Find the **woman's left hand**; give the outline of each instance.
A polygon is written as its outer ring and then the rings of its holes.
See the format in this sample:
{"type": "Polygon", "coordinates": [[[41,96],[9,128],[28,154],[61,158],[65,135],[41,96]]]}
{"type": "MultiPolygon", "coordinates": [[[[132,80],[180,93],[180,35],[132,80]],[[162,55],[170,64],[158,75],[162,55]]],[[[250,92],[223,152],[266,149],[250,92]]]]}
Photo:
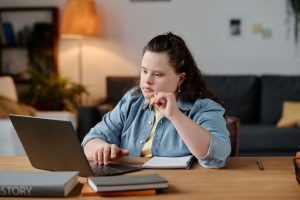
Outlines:
{"type": "Polygon", "coordinates": [[[172,93],[161,92],[157,92],[154,96],[150,101],[150,105],[154,106],[162,115],[168,118],[169,118],[175,115],[179,110],[177,106],[177,103],[175,95],[172,93]]]}

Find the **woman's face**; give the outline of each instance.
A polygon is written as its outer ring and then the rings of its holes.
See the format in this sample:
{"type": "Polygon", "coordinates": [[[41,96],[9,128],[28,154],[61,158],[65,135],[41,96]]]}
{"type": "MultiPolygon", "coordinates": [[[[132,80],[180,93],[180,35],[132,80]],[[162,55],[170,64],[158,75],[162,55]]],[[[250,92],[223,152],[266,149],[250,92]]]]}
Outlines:
{"type": "Polygon", "coordinates": [[[141,89],[144,97],[148,99],[152,96],[153,92],[165,92],[174,93],[176,96],[176,91],[179,85],[181,85],[185,77],[185,73],[177,74],[174,69],[169,62],[169,58],[167,52],[157,53],[149,51],[146,51],[143,56],[141,65],[140,84],[141,89]]]}

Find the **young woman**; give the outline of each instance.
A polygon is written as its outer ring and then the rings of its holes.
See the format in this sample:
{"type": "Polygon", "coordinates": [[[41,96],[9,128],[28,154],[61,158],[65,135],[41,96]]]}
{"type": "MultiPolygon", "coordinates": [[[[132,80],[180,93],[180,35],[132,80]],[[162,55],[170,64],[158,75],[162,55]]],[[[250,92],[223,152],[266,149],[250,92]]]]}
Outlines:
{"type": "Polygon", "coordinates": [[[95,126],[85,137],[82,143],[86,156],[94,159],[95,163],[107,165],[110,160],[124,156],[140,157],[141,156],[167,156],[171,157],[184,156],[192,154],[197,158],[200,165],[209,168],[217,168],[224,167],[230,154],[231,148],[229,136],[224,115],[225,110],[221,105],[222,103],[206,86],[204,79],[183,39],[180,37],[171,33],[166,33],[155,37],[144,47],[140,75],[140,82],[139,86],[127,92],[114,109],[103,117],[102,121],[95,126]]]}

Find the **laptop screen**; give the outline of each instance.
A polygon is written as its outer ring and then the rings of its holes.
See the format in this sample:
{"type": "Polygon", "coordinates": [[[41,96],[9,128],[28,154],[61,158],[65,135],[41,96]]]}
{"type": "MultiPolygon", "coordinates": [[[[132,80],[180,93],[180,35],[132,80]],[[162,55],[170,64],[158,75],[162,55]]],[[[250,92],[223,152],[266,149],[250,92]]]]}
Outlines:
{"type": "Polygon", "coordinates": [[[80,176],[92,176],[92,172],[88,161],[80,144],[77,134],[70,121],[41,118],[29,116],[13,115],[9,116],[16,131],[28,157],[33,167],[46,170],[55,171],[80,171],[80,176]]]}

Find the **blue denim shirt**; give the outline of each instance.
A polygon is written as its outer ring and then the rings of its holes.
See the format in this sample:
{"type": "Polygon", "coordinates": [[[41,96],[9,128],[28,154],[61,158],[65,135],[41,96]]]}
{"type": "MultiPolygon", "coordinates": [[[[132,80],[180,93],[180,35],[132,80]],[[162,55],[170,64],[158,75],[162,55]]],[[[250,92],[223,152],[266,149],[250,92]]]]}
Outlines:
{"type": "MultiPolygon", "coordinates": [[[[83,147],[90,139],[99,138],[104,140],[108,143],[117,145],[123,149],[130,149],[130,157],[140,157],[142,149],[153,125],[154,115],[153,108],[149,107],[144,110],[142,108],[146,101],[142,94],[138,94],[134,89],[125,94],[112,111],[103,116],[102,121],[89,131],[82,143],[83,147]]],[[[209,99],[198,99],[193,103],[185,102],[179,97],[176,102],[180,110],[187,116],[207,130],[211,133],[211,139],[209,149],[206,156],[197,158],[200,165],[207,168],[220,168],[226,165],[231,149],[229,135],[224,117],[224,108],[217,103],[209,99]]],[[[152,148],[152,156],[164,156],[173,157],[191,155],[191,153],[171,122],[165,117],[161,117],[157,125],[153,139],[152,148]]]]}

